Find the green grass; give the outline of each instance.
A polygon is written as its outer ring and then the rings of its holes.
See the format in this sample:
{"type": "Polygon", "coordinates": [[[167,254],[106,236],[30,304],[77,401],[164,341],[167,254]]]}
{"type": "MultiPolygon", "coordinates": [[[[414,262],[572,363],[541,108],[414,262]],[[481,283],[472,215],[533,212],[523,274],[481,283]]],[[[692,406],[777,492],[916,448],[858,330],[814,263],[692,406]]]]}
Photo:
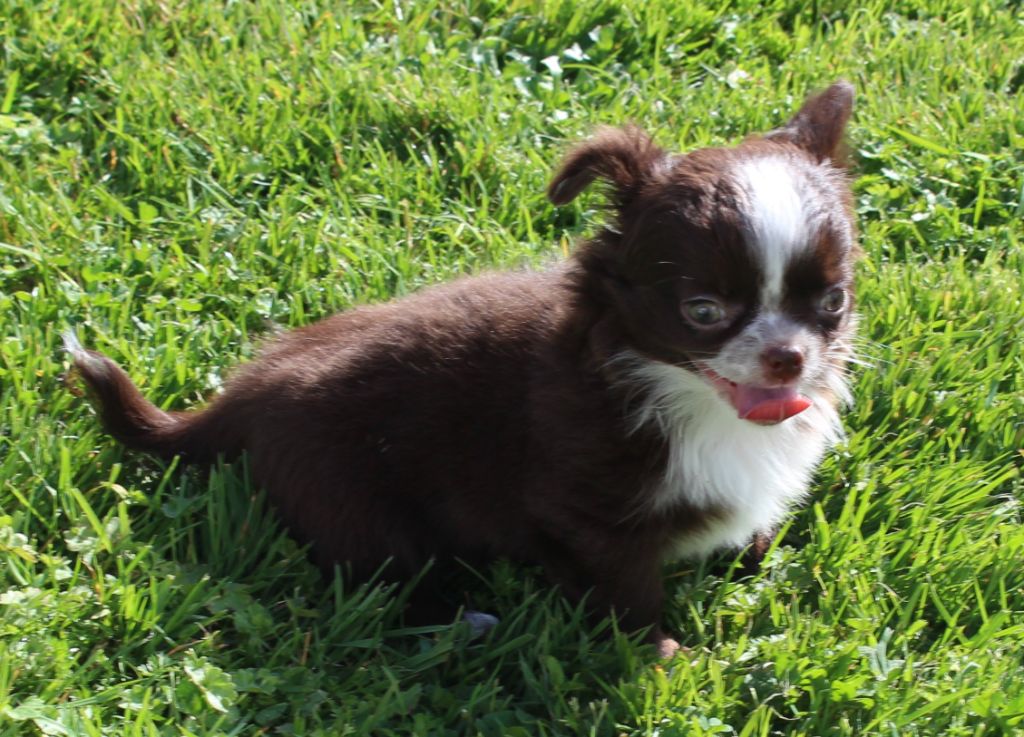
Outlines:
{"type": "Polygon", "coordinates": [[[13,2],[0,1],[0,580],[0,735],[420,734],[425,735],[998,735],[1024,731],[1024,535],[1020,467],[1024,437],[1024,95],[1024,26],[1019,2],[903,2],[606,0],[597,3],[482,0],[366,3],[13,2]],[[636,120],[676,150],[729,141],[778,124],[808,92],[840,76],[853,80],[860,96],[850,133],[865,257],[859,266],[862,351],[846,445],[825,460],[809,506],[797,514],[760,576],[741,580],[712,575],[706,566],[670,566],[668,620],[691,652],[661,665],[635,639],[589,626],[531,570],[500,563],[480,574],[480,597],[504,622],[483,642],[470,642],[462,629],[400,629],[400,593],[321,580],[277,524],[241,465],[183,470],[119,448],[99,432],[89,407],[62,386],[61,331],[74,326],[83,340],[117,358],[157,403],[175,408],[199,403],[274,325],[298,326],[353,304],[386,299],[467,271],[549,263],[601,221],[599,193],[557,212],[542,197],[546,180],[565,146],[599,124],[636,120]]]}

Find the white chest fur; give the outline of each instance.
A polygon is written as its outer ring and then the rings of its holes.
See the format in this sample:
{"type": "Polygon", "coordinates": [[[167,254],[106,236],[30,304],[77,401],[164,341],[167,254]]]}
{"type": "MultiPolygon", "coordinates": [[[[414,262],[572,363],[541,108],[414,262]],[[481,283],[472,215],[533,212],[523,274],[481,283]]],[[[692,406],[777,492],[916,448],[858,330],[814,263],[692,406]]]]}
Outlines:
{"type": "Polygon", "coordinates": [[[696,557],[723,548],[738,548],[747,544],[755,532],[773,530],[791,507],[805,496],[813,472],[827,447],[841,435],[838,416],[832,404],[823,397],[810,397],[815,403],[803,413],[777,425],[761,426],[738,418],[735,410],[708,382],[692,372],[660,362],[628,356],[629,378],[645,391],[632,417],[637,428],[653,423],[665,437],[670,454],[664,475],[651,497],[651,512],[662,511],[682,502],[720,513],[712,524],[679,540],[671,557],[696,557]]]}

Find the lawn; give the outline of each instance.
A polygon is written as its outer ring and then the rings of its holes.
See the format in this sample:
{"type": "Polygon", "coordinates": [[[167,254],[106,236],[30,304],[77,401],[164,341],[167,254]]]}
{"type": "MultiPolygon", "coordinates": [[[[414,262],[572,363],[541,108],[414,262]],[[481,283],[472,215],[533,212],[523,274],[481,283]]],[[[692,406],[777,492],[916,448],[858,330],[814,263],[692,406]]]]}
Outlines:
{"type": "Polygon", "coordinates": [[[0,10],[0,735],[98,735],[1002,735],[1024,731],[1024,486],[1020,474],[1024,434],[1024,22],[1019,2],[725,0],[296,2],[1,1],[0,10]],[[68,328],[121,363],[159,406],[198,405],[274,328],[301,325],[355,304],[384,300],[460,274],[498,267],[541,267],[571,250],[603,217],[599,190],[557,211],[544,199],[544,185],[563,151],[597,125],[637,121],[675,151],[728,142],[779,124],[807,94],[841,76],[854,82],[859,98],[849,135],[864,256],[857,267],[861,335],[846,442],[825,459],[808,506],[797,513],[757,577],[730,575],[728,560],[668,566],[668,622],[690,651],[661,664],[636,637],[588,624],[532,570],[500,562],[478,573],[479,598],[504,620],[484,641],[471,641],[463,628],[402,628],[400,592],[323,580],[277,523],[242,464],[185,469],[121,449],[100,432],[90,406],[64,386],[60,333],[68,328]]]}

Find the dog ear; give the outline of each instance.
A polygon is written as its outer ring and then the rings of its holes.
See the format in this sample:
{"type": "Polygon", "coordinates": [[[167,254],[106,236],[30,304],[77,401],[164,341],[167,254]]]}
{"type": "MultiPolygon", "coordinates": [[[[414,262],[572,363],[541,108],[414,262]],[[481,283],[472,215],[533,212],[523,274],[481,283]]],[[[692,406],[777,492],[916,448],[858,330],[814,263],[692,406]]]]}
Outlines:
{"type": "Polygon", "coordinates": [[[829,160],[837,166],[846,166],[840,145],[848,121],[851,115],[854,99],[854,89],[851,83],[840,80],[822,92],[808,98],[799,111],[786,125],[767,134],[765,138],[772,140],[787,140],[809,152],[819,161],[829,160]]]}
{"type": "Polygon", "coordinates": [[[664,152],[654,144],[646,133],[633,125],[623,128],[606,128],[599,131],[590,139],[575,147],[566,157],[547,190],[548,197],[555,205],[562,205],[571,201],[595,179],[601,177],[613,186],[613,197],[619,206],[625,204],[644,182],[648,180],[657,163],[665,158],[664,152]]]}

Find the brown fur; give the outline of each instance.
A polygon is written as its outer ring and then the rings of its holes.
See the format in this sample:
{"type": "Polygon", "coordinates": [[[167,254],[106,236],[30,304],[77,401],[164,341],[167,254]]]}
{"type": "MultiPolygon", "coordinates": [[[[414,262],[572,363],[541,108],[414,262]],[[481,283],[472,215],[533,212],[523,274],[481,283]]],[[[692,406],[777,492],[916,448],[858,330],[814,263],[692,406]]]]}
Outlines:
{"type": "MultiPolygon", "coordinates": [[[[616,610],[627,629],[650,628],[649,638],[669,653],[675,644],[659,629],[663,592],[659,566],[674,540],[713,521],[717,511],[680,502],[667,511],[646,512],[645,496],[664,474],[667,444],[655,428],[632,429],[629,419],[637,391],[623,382],[613,358],[625,349],[681,366],[713,351],[728,337],[696,334],[678,316],[692,275],[740,299],[756,291],[757,280],[730,192],[718,176],[729,158],[769,150],[818,159],[834,150],[846,121],[849,87],[840,84],[810,102],[787,127],[735,149],[706,150],[672,161],[638,129],[605,130],[570,153],[548,191],[554,203],[568,202],[598,176],[611,184],[616,223],[581,248],[568,262],[548,272],[496,274],[464,279],[387,304],[354,309],[281,336],[239,371],[204,411],[164,413],[146,401],[118,366],[96,352],[76,352],[75,365],[96,396],[101,419],[109,432],[130,447],[199,462],[247,450],[256,477],[296,538],[310,542],[321,565],[350,564],[355,576],[367,576],[391,558],[388,574],[397,580],[414,576],[431,557],[482,560],[503,556],[540,563],[571,598],[590,594],[597,611],[616,610]]],[[[805,264],[800,278],[814,282],[819,276],[816,264],[805,264]]],[[[822,260],[833,269],[846,262],[841,254],[822,260]]]]}

